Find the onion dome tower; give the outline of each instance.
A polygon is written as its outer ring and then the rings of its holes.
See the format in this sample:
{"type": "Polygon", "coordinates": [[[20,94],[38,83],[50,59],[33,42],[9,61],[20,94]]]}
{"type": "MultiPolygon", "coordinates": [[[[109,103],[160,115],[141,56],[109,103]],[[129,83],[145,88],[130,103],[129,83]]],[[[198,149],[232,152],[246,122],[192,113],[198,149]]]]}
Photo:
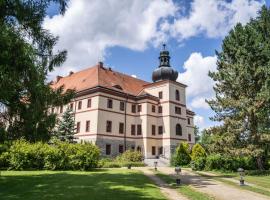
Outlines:
{"type": "Polygon", "coordinates": [[[163,49],[160,53],[159,60],[160,60],[160,64],[158,68],[154,70],[152,74],[152,78],[153,82],[155,82],[163,80],[169,80],[176,81],[176,80],[178,76],[178,72],[171,67],[170,64],[170,60],[169,51],[166,50],[166,46],[167,45],[163,44],[163,49]]]}

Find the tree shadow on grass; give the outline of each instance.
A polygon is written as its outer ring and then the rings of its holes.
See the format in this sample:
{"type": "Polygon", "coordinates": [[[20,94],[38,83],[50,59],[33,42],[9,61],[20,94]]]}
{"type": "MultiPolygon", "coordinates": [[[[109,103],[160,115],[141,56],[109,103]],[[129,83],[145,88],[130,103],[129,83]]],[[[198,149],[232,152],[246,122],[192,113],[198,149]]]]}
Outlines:
{"type": "Polygon", "coordinates": [[[149,179],[140,173],[132,171],[123,170],[116,171],[118,170],[109,171],[111,170],[100,170],[93,172],[55,172],[49,173],[43,172],[39,174],[37,172],[32,175],[22,175],[18,172],[13,175],[0,177],[0,199],[11,200],[15,199],[40,200],[47,200],[51,199],[58,200],[70,199],[81,200],[87,199],[96,200],[104,200],[108,199],[112,200],[131,199],[138,200],[142,199],[160,200],[166,199],[161,194],[157,187],[153,185],[149,179]]]}

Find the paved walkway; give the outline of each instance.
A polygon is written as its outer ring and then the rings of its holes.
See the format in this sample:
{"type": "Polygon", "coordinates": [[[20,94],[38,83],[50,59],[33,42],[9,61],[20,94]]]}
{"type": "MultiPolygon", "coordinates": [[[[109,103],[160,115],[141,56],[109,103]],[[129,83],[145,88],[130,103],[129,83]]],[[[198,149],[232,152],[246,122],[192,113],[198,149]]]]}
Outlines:
{"type": "MultiPolygon", "coordinates": [[[[237,188],[209,178],[198,175],[190,171],[184,170],[183,170],[181,178],[181,181],[183,181],[183,183],[189,184],[194,187],[198,191],[206,193],[214,197],[219,200],[269,200],[268,196],[261,195],[257,193],[245,190],[242,190],[237,188]]],[[[176,174],[175,173],[173,168],[165,167],[161,167],[157,169],[163,173],[174,176],[176,174]]]]}
{"type": "MultiPolygon", "coordinates": [[[[150,169],[151,168],[144,167],[140,167],[142,168],[135,168],[139,170],[140,170],[148,177],[159,187],[161,191],[168,199],[173,200],[187,200],[189,199],[184,196],[183,196],[175,189],[173,189],[167,184],[153,173],[150,169]]],[[[153,169],[152,167],[151,169],[153,169]]]]}

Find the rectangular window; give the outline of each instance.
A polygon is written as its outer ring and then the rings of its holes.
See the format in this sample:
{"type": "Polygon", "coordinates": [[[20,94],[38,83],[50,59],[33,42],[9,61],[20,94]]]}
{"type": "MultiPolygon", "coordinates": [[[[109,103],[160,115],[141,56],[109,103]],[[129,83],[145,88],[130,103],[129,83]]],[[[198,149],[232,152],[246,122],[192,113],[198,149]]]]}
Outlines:
{"type": "Polygon", "coordinates": [[[111,132],[112,130],[112,121],[107,121],[106,124],[106,132],[111,132]]]}
{"type": "Polygon", "coordinates": [[[175,107],[175,113],[177,114],[181,114],[181,107],[175,107]]]}
{"type": "Polygon", "coordinates": [[[190,124],[190,118],[188,118],[188,124],[190,124]]]}
{"type": "Polygon", "coordinates": [[[152,125],[152,135],[156,135],[156,126],[154,125],[152,125]]]}
{"type": "Polygon", "coordinates": [[[163,92],[161,91],[157,94],[159,95],[159,99],[162,99],[163,97],[163,92]]]}
{"type": "Polygon", "coordinates": [[[80,133],[80,122],[77,122],[76,131],[78,133],[80,133]]]}
{"type": "Polygon", "coordinates": [[[136,105],[134,104],[132,104],[132,113],[136,113],[136,105]]]}
{"type": "Polygon", "coordinates": [[[60,106],[60,113],[63,113],[63,106],[60,106]]]}
{"type": "Polygon", "coordinates": [[[107,102],[107,108],[113,108],[113,103],[112,99],[108,99],[107,102]]]}
{"type": "Polygon", "coordinates": [[[73,103],[71,103],[70,106],[70,110],[73,110],[73,103]]]}
{"type": "Polygon", "coordinates": [[[131,135],[135,135],[136,130],[136,126],[135,125],[131,125],[131,135]]]}
{"type": "Polygon", "coordinates": [[[124,133],[124,123],[121,123],[120,121],[119,126],[119,133],[122,134],[124,133]]]}
{"type": "Polygon", "coordinates": [[[159,155],[162,155],[163,153],[163,147],[159,147],[159,155]]]}
{"type": "Polygon", "coordinates": [[[156,155],[156,147],[154,146],[152,146],[152,155],[156,155]]]}
{"type": "Polygon", "coordinates": [[[119,153],[123,153],[124,150],[123,145],[119,145],[119,153]]]}
{"type": "Polygon", "coordinates": [[[163,106],[159,106],[158,108],[158,112],[161,113],[163,112],[162,107],[163,106]]]}
{"type": "Polygon", "coordinates": [[[87,108],[90,108],[91,106],[91,99],[88,99],[87,104],[87,108]]]}
{"type": "Polygon", "coordinates": [[[191,141],[191,134],[188,134],[188,141],[191,141]]]}
{"type": "Polygon", "coordinates": [[[124,111],[125,105],[126,104],[122,101],[120,101],[120,110],[123,111],[124,111]]]}
{"type": "Polygon", "coordinates": [[[142,106],[140,105],[138,105],[137,110],[139,112],[143,111],[142,110],[142,106]]]}
{"type": "Polygon", "coordinates": [[[110,144],[106,144],[106,155],[110,155],[111,153],[111,145],[110,144]]]}
{"type": "Polygon", "coordinates": [[[155,112],[155,105],[152,105],[152,112],[155,112]]]}
{"type": "Polygon", "coordinates": [[[85,131],[88,132],[90,131],[90,121],[88,121],[90,120],[86,121],[86,127],[85,131]]]}
{"type": "Polygon", "coordinates": [[[142,135],[142,127],[139,123],[137,126],[137,135],[142,135]]]}
{"type": "Polygon", "coordinates": [[[79,101],[78,104],[78,109],[79,111],[82,107],[82,101],[79,101]]]}
{"type": "Polygon", "coordinates": [[[159,126],[158,128],[158,132],[160,135],[163,134],[163,126],[159,126]]]}

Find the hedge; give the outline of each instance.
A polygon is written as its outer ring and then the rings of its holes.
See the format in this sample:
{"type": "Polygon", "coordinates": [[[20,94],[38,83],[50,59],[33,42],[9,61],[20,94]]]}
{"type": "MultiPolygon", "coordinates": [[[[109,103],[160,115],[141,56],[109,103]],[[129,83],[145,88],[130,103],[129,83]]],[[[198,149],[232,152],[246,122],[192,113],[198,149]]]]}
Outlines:
{"type": "Polygon", "coordinates": [[[58,142],[53,145],[48,144],[40,142],[34,143],[30,143],[24,140],[18,140],[13,143],[8,151],[0,155],[0,167],[5,168],[17,170],[41,169],[52,170],[89,170],[98,166],[98,164],[100,153],[98,147],[90,143],[82,144],[72,144],[64,142],[58,142]]]}

